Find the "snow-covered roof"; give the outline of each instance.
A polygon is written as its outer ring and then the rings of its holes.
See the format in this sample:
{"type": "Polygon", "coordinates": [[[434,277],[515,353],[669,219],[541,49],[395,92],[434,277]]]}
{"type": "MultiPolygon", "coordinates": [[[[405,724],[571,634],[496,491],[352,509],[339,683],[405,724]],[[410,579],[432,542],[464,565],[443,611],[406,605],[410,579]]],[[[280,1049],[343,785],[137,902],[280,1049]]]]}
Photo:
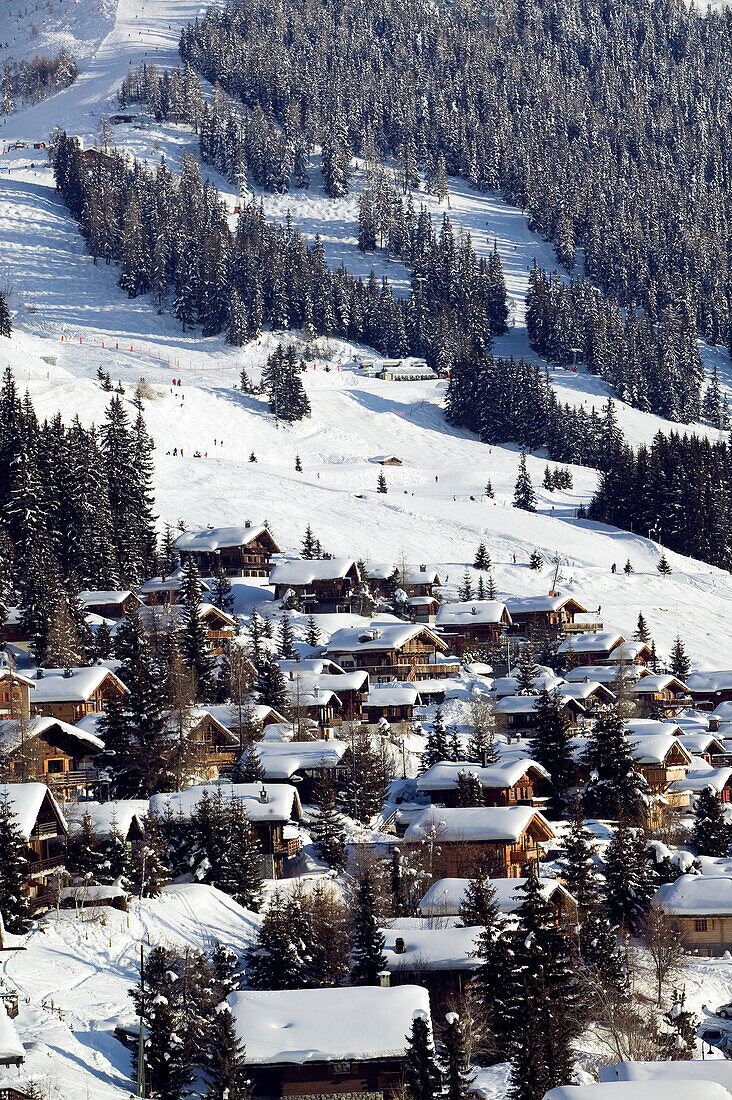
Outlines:
{"type": "Polygon", "coordinates": [[[91,590],[79,592],[79,597],[85,606],[114,603],[122,603],[129,597],[134,594],[129,590],[91,590]]]}
{"type": "Polygon", "coordinates": [[[178,551],[213,552],[218,549],[235,547],[248,545],[267,530],[265,525],[244,525],[201,529],[184,532],[175,539],[174,546],[178,551]]]}
{"type": "MultiPolygon", "coordinates": [[[[494,682],[494,690],[497,698],[506,697],[516,695],[520,688],[519,679],[514,675],[496,678],[494,682]]],[[[541,670],[532,680],[532,684],[537,692],[545,688],[550,692],[563,685],[565,681],[549,670],[545,671],[541,670]]]]}
{"type": "Polygon", "coordinates": [[[126,892],[121,886],[103,885],[83,885],[59,888],[59,898],[61,902],[71,900],[83,903],[110,901],[127,896],[126,892]]]}
{"type": "Polygon", "coordinates": [[[581,701],[589,699],[596,695],[604,702],[611,702],[615,700],[615,695],[610,688],[598,681],[591,680],[589,681],[584,680],[567,683],[565,682],[561,684],[560,692],[561,696],[581,701]]]}
{"type": "Polygon", "coordinates": [[[335,691],[322,687],[318,684],[307,685],[294,681],[286,680],[286,688],[289,696],[290,702],[300,708],[309,709],[309,708],[322,709],[333,703],[340,707],[341,702],[335,691]]]}
{"type": "Polygon", "coordinates": [[[517,841],[536,818],[550,838],[554,835],[549,825],[540,813],[530,807],[517,806],[511,807],[449,808],[431,805],[422,810],[406,829],[405,838],[409,840],[421,840],[435,835],[439,842],[472,840],[477,841],[517,841]]]}
{"type": "Polygon", "coordinates": [[[260,742],[250,748],[246,754],[255,753],[262,765],[267,780],[286,780],[300,770],[318,768],[333,768],[340,762],[347,748],[346,742],[334,739],[303,742],[260,742]]]}
{"type": "Polygon", "coordinates": [[[318,581],[327,581],[345,578],[353,568],[358,572],[354,559],[338,558],[329,559],[293,559],[277,564],[271,572],[269,580],[269,585],[287,586],[285,585],[303,586],[318,581]]]}
{"type": "Polygon", "coordinates": [[[338,694],[349,691],[359,691],[363,689],[369,678],[367,670],[356,670],[345,673],[329,673],[317,674],[306,670],[301,671],[298,667],[283,669],[285,662],[281,662],[280,665],[286,677],[286,683],[299,685],[300,689],[306,689],[311,690],[315,687],[332,691],[338,694]]]}
{"type": "MultiPolygon", "coordinates": [[[[419,911],[424,918],[433,918],[455,916],[459,915],[465,894],[471,880],[467,878],[442,878],[432,884],[419,903],[419,911]]],[[[527,882],[526,878],[498,879],[490,879],[495,895],[495,902],[502,913],[513,913],[523,901],[523,894],[518,889],[527,882]]],[[[572,898],[565,887],[555,879],[541,879],[540,888],[545,899],[549,900],[558,892],[572,898]]]]}
{"type": "MultiPolygon", "coordinates": [[[[538,696],[508,696],[497,701],[496,710],[500,713],[508,715],[513,714],[530,714],[534,712],[540,700],[538,696]]],[[[566,706],[572,703],[574,708],[580,712],[584,710],[581,701],[559,694],[558,703],[562,706],[566,706]]]]}
{"type": "MultiPolygon", "coordinates": [[[[440,578],[437,570],[433,566],[423,565],[407,565],[404,570],[405,576],[404,582],[408,585],[429,584],[440,584],[440,578]]],[[[401,578],[402,567],[388,562],[369,562],[366,566],[368,577],[374,580],[383,581],[389,578],[393,573],[395,568],[399,569],[401,578]]]]}
{"type": "Polygon", "coordinates": [[[655,894],[654,903],[663,907],[669,913],[679,916],[732,916],[732,876],[692,875],[680,875],[674,882],[662,885],[655,894]]]}
{"type": "MultiPolygon", "coordinates": [[[[243,719],[249,718],[257,724],[261,724],[269,717],[274,716],[275,722],[286,723],[286,718],[273,708],[267,705],[253,702],[247,700],[243,706],[243,719]]],[[[206,705],[205,710],[217,721],[228,729],[237,729],[239,722],[239,709],[237,705],[222,704],[206,705]]]]}
{"type": "Polygon", "coordinates": [[[13,1022],[9,1017],[4,1003],[0,1000],[0,1064],[10,1064],[25,1060],[25,1052],[22,1044],[19,1039],[13,1022]]]}
{"type": "Polygon", "coordinates": [[[711,750],[717,752],[724,751],[724,746],[715,734],[709,733],[705,733],[693,734],[689,733],[682,735],[679,739],[689,753],[693,756],[700,755],[711,750]]]}
{"type": "Polygon", "coordinates": [[[417,688],[410,684],[401,683],[390,685],[372,685],[367,698],[363,705],[365,708],[380,707],[399,707],[419,705],[420,697],[417,688]]]}
{"type": "Polygon", "coordinates": [[[19,682],[24,684],[30,688],[35,688],[35,681],[29,677],[21,674],[6,666],[0,666],[0,681],[6,679],[10,679],[15,682],[19,682]]]}
{"type": "Polygon", "coordinates": [[[64,830],[67,828],[66,821],[56,800],[45,784],[34,782],[22,783],[0,784],[0,802],[7,797],[12,811],[17,818],[17,826],[24,839],[28,840],[35,825],[44,799],[48,798],[64,830]]]}
{"type": "Polygon", "coordinates": [[[447,761],[436,763],[427,769],[416,781],[418,790],[423,791],[433,791],[446,790],[457,786],[460,773],[472,773],[477,777],[484,788],[497,789],[506,789],[512,787],[528,772],[532,771],[545,778],[549,779],[549,773],[539,764],[528,757],[503,761],[483,767],[477,764],[461,761],[457,762],[447,761]]]}
{"type": "Polygon", "coordinates": [[[634,684],[630,685],[628,690],[632,693],[637,694],[653,694],[671,689],[679,692],[683,692],[687,691],[687,686],[680,680],[671,674],[649,674],[634,684]]]}
{"type": "Polygon", "coordinates": [[[474,927],[413,928],[388,927],[381,929],[385,939],[384,953],[386,960],[385,969],[394,972],[402,969],[438,971],[451,970],[475,970],[479,963],[475,956],[476,940],[482,929],[474,927]],[[403,950],[398,953],[396,949],[398,939],[403,940],[403,950]]]}
{"type": "Polygon", "coordinates": [[[611,684],[621,680],[630,681],[640,679],[647,671],[644,666],[638,665],[602,665],[578,666],[565,672],[565,680],[572,682],[580,682],[586,679],[605,684],[611,684]]]}
{"type": "Polygon", "coordinates": [[[64,735],[79,743],[81,749],[92,752],[98,752],[104,749],[104,742],[92,733],[78,727],[49,716],[41,716],[28,720],[22,724],[17,721],[11,720],[0,722],[0,743],[5,751],[12,752],[20,745],[23,738],[29,739],[41,736],[50,729],[55,727],[64,735]]]}
{"type": "Polygon", "coordinates": [[[444,642],[423,624],[415,624],[400,622],[373,621],[367,627],[345,627],[334,632],[325,648],[329,652],[351,652],[399,649],[423,632],[442,650],[447,648],[444,642]]]}
{"type": "MultiPolygon", "coordinates": [[[[695,1100],[731,1100],[729,1091],[715,1082],[709,1082],[698,1079],[678,1080],[666,1079],[655,1081],[617,1081],[610,1083],[559,1086],[546,1093],[544,1100],[687,1100],[691,1097],[695,1100]]],[[[669,1064],[674,1066],[686,1064],[690,1065],[705,1064],[700,1062],[686,1063],[674,1062],[669,1064]]]]}
{"type": "Polygon", "coordinates": [[[238,1036],[246,1048],[246,1062],[250,1064],[304,1064],[312,1062],[380,1059],[386,1057],[403,1057],[414,1015],[418,1012],[430,1016],[428,990],[416,985],[402,985],[394,988],[367,986],[271,991],[244,990],[232,993],[227,999],[233,1015],[238,1036]]]}
{"type": "Polygon", "coordinates": [[[610,656],[610,660],[614,663],[632,662],[645,652],[650,652],[650,647],[645,643],[639,640],[631,639],[624,642],[613,650],[610,656]]]}
{"type": "Polygon", "coordinates": [[[609,631],[594,633],[586,633],[571,635],[564,639],[556,651],[563,654],[570,653],[609,653],[617,646],[623,643],[625,639],[621,634],[609,631]]]}
{"type": "Polygon", "coordinates": [[[524,614],[548,612],[557,612],[569,604],[573,604],[575,613],[584,613],[588,611],[575,598],[560,594],[546,595],[515,597],[507,597],[506,606],[511,614],[524,614]]]}
{"type": "Polygon", "coordinates": [[[652,765],[662,765],[671,751],[675,747],[687,764],[691,766],[692,756],[678,738],[665,735],[649,735],[630,741],[630,749],[632,757],[637,763],[652,765]]]}
{"type": "Polygon", "coordinates": [[[449,603],[443,603],[438,610],[435,621],[436,625],[440,627],[467,627],[478,624],[483,625],[505,624],[510,625],[511,619],[503,602],[495,600],[475,600],[449,603]]]}
{"type": "Polygon", "coordinates": [[[670,791],[683,791],[700,792],[709,787],[718,792],[724,789],[732,776],[732,767],[726,766],[717,768],[710,764],[702,757],[692,756],[690,765],[685,777],[671,784],[670,791]]]}
{"type": "Polygon", "coordinates": [[[687,686],[690,692],[704,694],[724,691],[732,689],[732,670],[718,670],[714,671],[695,671],[689,674],[686,681],[687,686]]]}
{"type": "Polygon", "coordinates": [[[150,809],[148,799],[124,799],[101,803],[93,801],[69,804],[66,811],[70,826],[80,826],[87,813],[91,819],[95,832],[102,838],[109,837],[115,829],[126,838],[134,821],[142,830],[145,817],[150,809]]]}
{"type": "Polygon", "coordinates": [[[269,784],[252,783],[236,784],[222,782],[191,786],[180,792],[154,794],[150,801],[150,812],[162,815],[169,806],[173,813],[188,817],[192,814],[205,792],[211,797],[236,798],[242,801],[249,820],[254,823],[283,822],[302,817],[298,792],[293,786],[281,783],[269,784]],[[264,802],[261,797],[263,791],[266,797],[264,802]]]}
{"type": "Polygon", "coordinates": [[[677,737],[681,735],[681,730],[678,724],[672,721],[666,721],[650,719],[632,719],[625,722],[624,726],[628,736],[638,737],[655,736],[670,736],[677,737]]]}
{"type": "Polygon", "coordinates": [[[732,1062],[726,1059],[709,1059],[701,1061],[696,1059],[687,1061],[682,1060],[650,1062],[636,1061],[628,1061],[602,1067],[599,1072],[600,1082],[629,1081],[653,1081],[684,1080],[717,1082],[732,1092],[732,1062]]]}
{"type": "Polygon", "coordinates": [[[67,676],[64,669],[56,669],[34,670],[32,674],[35,682],[34,707],[44,703],[69,702],[86,702],[105,680],[109,676],[123,691],[127,690],[120,679],[108,668],[102,665],[95,665],[90,667],[74,668],[70,670],[71,674],[67,676]]]}
{"type": "MultiPolygon", "coordinates": [[[[157,593],[171,593],[180,591],[183,583],[183,572],[178,570],[167,577],[160,577],[152,578],[144,582],[137,590],[140,595],[145,595],[157,593]]],[[[210,591],[210,587],[204,580],[199,578],[199,581],[202,591],[206,592],[210,591]]]]}
{"type": "Polygon", "coordinates": [[[323,657],[305,658],[300,660],[284,659],[278,661],[279,666],[285,675],[292,673],[301,674],[310,674],[315,676],[328,675],[338,675],[345,674],[341,666],[329,658],[323,657]]]}

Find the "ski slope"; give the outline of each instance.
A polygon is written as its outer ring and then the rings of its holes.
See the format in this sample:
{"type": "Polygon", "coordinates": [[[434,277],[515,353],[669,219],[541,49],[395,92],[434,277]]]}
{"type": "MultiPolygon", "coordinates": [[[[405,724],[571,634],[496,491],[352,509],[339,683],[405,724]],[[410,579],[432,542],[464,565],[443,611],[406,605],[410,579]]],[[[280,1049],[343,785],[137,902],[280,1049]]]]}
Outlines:
{"type": "MultiPolygon", "coordinates": [[[[369,352],[338,341],[320,341],[302,350],[310,366],[305,380],[313,417],[293,426],[276,426],[265,401],[233,389],[243,365],[255,378],[274,344],[292,334],[267,334],[244,350],[182,330],[173,316],[157,313],[147,298],[130,301],[117,286],[118,269],[91,263],[77,228],[54,191],[51,173],[38,152],[26,149],[1,155],[0,190],[0,281],[14,316],[15,334],[0,346],[0,366],[10,362],[22,387],[27,385],[40,415],[101,421],[108,398],[95,378],[99,365],[123,382],[128,400],[141,376],[153,386],[145,415],[155,443],[157,505],[161,523],[215,524],[267,517],[283,550],[296,551],[308,522],[329,551],[370,560],[401,559],[439,564],[454,590],[480,539],[487,543],[500,593],[544,593],[550,584],[549,568],[535,574],[526,565],[535,546],[548,558],[561,556],[563,585],[611,628],[630,633],[641,608],[664,655],[679,630],[699,667],[720,665],[732,598],[730,576],[701,563],[670,554],[674,574],[662,580],[655,569],[659,551],[646,532],[627,533],[575,520],[576,507],[592,497],[596,474],[576,468],[572,492],[540,494],[537,516],[510,508],[518,457],[513,447],[489,448],[447,425],[442,412],[445,383],[386,383],[363,377],[354,367],[354,354],[369,352]],[[388,494],[376,494],[375,454],[397,453],[404,465],[387,471],[388,494]],[[628,579],[620,571],[628,557],[636,572],[628,579]],[[481,494],[489,478],[496,494],[492,501],[481,494]],[[172,391],[174,376],[185,383],[172,391]],[[298,454],[304,471],[294,472],[298,454]]],[[[93,142],[102,118],[116,107],[116,89],[127,70],[147,57],[162,65],[176,65],[179,29],[203,9],[190,0],[119,0],[112,27],[83,64],[74,86],[7,119],[4,139],[43,139],[57,123],[93,142]]],[[[481,255],[499,245],[516,325],[495,344],[498,354],[530,355],[523,320],[528,271],[535,257],[543,266],[554,267],[552,247],[529,231],[523,214],[494,196],[476,194],[460,181],[453,181],[449,213],[455,227],[464,225],[481,255]]],[[[406,291],[408,273],[398,262],[359,253],[355,245],[357,198],[365,173],[356,166],[354,193],[334,204],[323,196],[315,163],[309,191],[263,197],[270,217],[291,218],[310,238],[322,232],[328,258],[361,275],[374,268],[406,291]]],[[[153,163],[163,152],[174,169],[185,149],[195,150],[195,136],[182,127],[160,125],[150,130],[115,127],[115,141],[153,163]]],[[[609,394],[604,382],[582,371],[553,371],[553,381],[563,400],[599,407],[609,394]]],[[[636,443],[674,425],[618,404],[619,420],[629,440],[636,443]]],[[[529,457],[529,470],[538,487],[545,460],[529,457]]],[[[437,221],[444,212],[434,198],[420,193],[414,201],[429,204],[437,221]]],[[[231,186],[205,168],[233,208],[231,186]]],[[[724,366],[730,364],[726,353],[708,350],[724,366]]]]}

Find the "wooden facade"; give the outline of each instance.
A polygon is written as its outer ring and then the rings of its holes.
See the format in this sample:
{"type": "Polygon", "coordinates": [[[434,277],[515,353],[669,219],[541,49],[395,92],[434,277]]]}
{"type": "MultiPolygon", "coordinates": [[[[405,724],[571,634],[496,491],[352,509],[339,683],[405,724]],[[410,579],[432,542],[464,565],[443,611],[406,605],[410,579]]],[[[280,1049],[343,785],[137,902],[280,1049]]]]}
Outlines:
{"type": "Polygon", "coordinates": [[[279,548],[267,529],[262,529],[252,538],[237,545],[221,546],[215,550],[179,548],[182,562],[187,557],[193,557],[202,576],[214,576],[220,568],[228,576],[255,577],[268,577],[272,568],[272,554],[279,552],[279,548]]]}
{"type": "Polygon", "coordinates": [[[30,713],[30,695],[33,688],[32,681],[9,670],[0,670],[0,721],[21,719],[28,720],[30,713]]]}
{"type": "Polygon", "coordinates": [[[35,781],[45,783],[62,802],[76,800],[80,792],[93,795],[98,781],[98,773],[94,765],[94,759],[99,750],[80,737],[75,737],[72,732],[56,722],[35,733],[31,722],[27,739],[23,744],[15,747],[8,755],[9,778],[15,782],[35,781]]]}
{"type": "Polygon", "coordinates": [[[88,591],[81,594],[86,611],[109,619],[118,620],[124,618],[127,613],[134,608],[138,608],[143,604],[139,596],[132,592],[121,592],[117,593],[88,591]]]}
{"type": "Polygon", "coordinates": [[[402,1091],[404,1083],[404,1058],[384,1058],[380,1059],[329,1062],[309,1061],[302,1064],[251,1065],[247,1067],[252,1082],[254,1098],[279,1098],[339,1096],[344,1099],[358,1096],[362,1100],[388,1100],[402,1091]]]}
{"type": "MultiPolygon", "coordinates": [[[[437,654],[447,651],[447,645],[425,626],[416,626],[413,634],[402,642],[387,646],[355,645],[340,649],[337,642],[328,647],[328,654],[346,670],[357,669],[366,670],[374,682],[388,682],[395,679],[410,682],[460,673],[459,663],[436,663],[437,654]]],[[[378,631],[371,631],[378,639],[378,631]]]]}
{"type": "Polygon", "coordinates": [[[44,691],[44,697],[42,701],[35,698],[31,706],[32,713],[54,717],[71,725],[77,724],[85,715],[106,710],[109,698],[113,696],[123,696],[124,690],[119,680],[111,673],[107,673],[98,685],[88,692],[81,690],[78,697],[72,698],[65,692],[54,698],[44,691]]]}

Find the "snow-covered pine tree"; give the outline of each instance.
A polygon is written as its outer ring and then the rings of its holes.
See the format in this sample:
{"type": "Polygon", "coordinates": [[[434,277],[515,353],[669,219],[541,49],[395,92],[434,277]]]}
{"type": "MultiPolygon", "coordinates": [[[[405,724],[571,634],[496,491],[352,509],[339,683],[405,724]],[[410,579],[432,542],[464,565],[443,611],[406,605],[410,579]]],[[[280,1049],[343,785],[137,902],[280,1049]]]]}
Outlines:
{"type": "Polygon", "coordinates": [[[305,644],[313,648],[319,645],[321,634],[313,615],[310,615],[307,622],[305,640],[305,644]]]}
{"type": "Polygon", "coordinates": [[[728,855],[731,837],[730,828],[726,820],[722,804],[715,790],[710,786],[704,788],[696,797],[693,810],[694,824],[689,840],[692,850],[698,855],[720,858],[728,855]]]}
{"type": "Polygon", "coordinates": [[[342,759],[342,766],[348,769],[349,775],[340,797],[349,815],[363,824],[367,824],[382,809],[388,778],[388,765],[383,751],[378,751],[374,748],[368,729],[358,728],[353,732],[350,743],[342,759]]]}
{"type": "Polygon", "coordinates": [[[499,922],[500,913],[496,900],[496,891],[488,876],[482,868],[477,867],[468,883],[460,904],[460,919],[464,927],[482,927],[495,928],[499,922]]]}
{"type": "Polygon", "coordinates": [[[206,1072],[208,1087],[206,1095],[207,1100],[249,1100],[253,1091],[245,1060],[245,1050],[237,1035],[234,1018],[228,1005],[224,1003],[217,1007],[213,1020],[209,1061],[206,1072]]]}
{"type": "Polygon", "coordinates": [[[262,650],[261,658],[259,662],[256,689],[260,702],[285,714],[289,709],[289,697],[287,693],[285,678],[274,656],[267,650],[262,650]]]}
{"type": "Polygon", "coordinates": [[[237,781],[243,783],[260,783],[265,781],[266,775],[260,755],[257,750],[255,745],[251,745],[239,763],[237,770],[237,781]]]}
{"type": "Polygon", "coordinates": [[[518,473],[514,489],[513,507],[535,513],[536,510],[536,495],[527,468],[526,459],[526,455],[523,451],[520,456],[518,473]]]}
{"type": "Polygon", "coordinates": [[[336,807],[336,790],[330,778],[325,777],[318,782],[315,793],[315,814],[310,824],[310,830],[317,853],[332,869],[341,872],[345,867],[347,858],[345,845],[344,822],[336,807]]]}
{"type": "Polygon", "coordinates": [[[87,811],[82,818],[81,826],[73,832],[69,838],[67,845],[66,867],[71,874],[80,877],[86,884],[98,883],[103,858],[100,839],[95,829],[91,815],[87,811]]]}
{"type": "Polygon", "coordinates": [[[9,337],[12,335],[12,325],[10,315],[5,296],[0,292],[0,336],[9,337]]]}
{"type": "Polygon", "coordinates": [[[458,774],[456,798],[458,807],[478,807],[484,805],[484,798],[483,789],[480,780],[475,772],[469,770],[461,771],[458,774]]]}
{"type": "Polygon", "coordinates": [[[377,482],[377,493],[382,494],[386,494],[388,491],[388,487],[386,478],[384,472],[380,471],[378,475],[377,482]]]}
{"type": "Polygon", "coordinates": [[[663,550],[656,566],[658,573],[664,577],[671,574],[673,570],[667,559],[664,551],[663,550]]]}
{"type": "Polygon", "coordinates": [[[279,653],[282,658],[291,660],[296,658],[296,651],[294,645],[294,637],[289,617],[285,611],[282,616],[279,627],[279,643],[278,645],[279,653]]]}
{"type": "Polygon", "coordinates": [[[589,817],[609,818],[629,822],[642,822],[646,817],[649,798],[648,786],[644,777],[635,767],[629,744],[620,703],[600,707],[592,730],[588,738],[584,758],[585,765],[590,773],[590,780],[586,786],[582,797],[584,812],[589,817]]]}
{"type": "Polygon", "coordinates": [[[252,988],[278,990],[300,988],[302,981],[302,949],[305,939],[304,923],[299,902],[296,897],[287,898],[283,891],[275,891],[266,908],[254,943],[246,953],[245,971],[248,983],[252,988]]]}
{"type": "Polygon", "coordinates": [[[518,690],[517,694],[524,696],[532,696],[537,694],[537,689],[534,682],[539,674],[539,670],[534,659],[533,647],[530,642],[526,640],[521,647],[518,658],[516,676],[518,690]]]}
{"type": "Polygon", "coordinates": [[[438,706],[431,726],[428,730],[425,749],[422,754],[421,765],[423,771],[435,764],[449,759],[449,748],[446,729],[442,709],[438,706]]]}
{"type": "Polygon", "coordinates": [[[471,1073],[464,1025],[458,1013],[449,1011],[446,1016],[446,1023],[442,1033],[440,1065],[442,1070],[444,1100],[467,1100],[474,1075],[471,1073]]]}
{"type": "Polygon", "coordinates": [[[230,614],[232,613],[234,606],[234,599],[231,583],[223,567],[219,565],[214,578],[211,600],[216,607],[230,614]]]}
{"type": "Polygon", "coordinates": [[[13,810],[10,799],[6,793],[0,800],[0,911],[6,930],[14,934],[20,934],[27,931],[31,915],[30,904],[26,890],[26,878],[30,870],[26,855],[27,845],[21,833],[18,819],[13,810]]]}
{"type": "Polygon", "coordinates": [[[691,662],[687,654],[681,637],[677,634],[670,656],[670,666],[672,674],[684,683],[691,670],[691,662]]]}
{"type": "Polygon", "coordinates": [[[462,584],[458,590],[458,600],[465,602],[470,601],[474,596],[471,576],[468,569],[466,569],[463,574],[462,584]]]}
{"type": "Polygon", "coordinates": [[[474,563],[474,568],[484,571],[487,571],[491,569],[492,565],[491,559],[486,547],[485,543],[481,541],[476,552],[474,563]]]}
{"type": "Polygon", "coordinates": [[[530,742],[530,755],[550,773],[551,793],[549,807],[551,814],[560,817],[566,814],[571,791],[575,784],[576,768],[572,750],[567,719],[558,691],[550,692],[544,685],[539,692],[535,713],[532,738],[530,742]]]}
{"type": "Polygon", "coordinates": [[[196,677],[195,693],[198,700],[206,701],[212,699],[215,691],[214,658],[211,652],[206,626],[200,615],[203,590],[197,566],[192,555],[188,555],[183,564],[181,589],[182,613],[178,633],[178,644],[184,660],[196,677]]]}
{"type": "Polygon", "coordinates": [[[650,632],[642,612],[639,612],[636,630],[634,634],[635,639],[645,644],[649,643],[651,639],[650,632]]]}
{"type": "Polygon", "coordinates": [[[145,818],[145,839],[134,847],[130,870],[130,880],[133,893],[140,898],[158,896],[163,888],[170,880],[167,864],[167,847],[160,819],[151,814],[145,818]]]}
{"type": "Polygon", "coordinates": [[[632,934],[636,933],[641,927],[658,884],[656,874],[646,854],[643,834],[639,830],[620,823],[605,853],[605,906],[611,922],[632,934]]]}
{"type": "Polygon", "coordinates": [[[534,549],[530,555],[529,564],[532,571],[542,571],[544,564],[544,559],[538,550],[534,549]]]}
{"type": "Polygon", "coordinates": [[[408,1040],[405,1069],[405,1083],[411,1100],[436,1100],[442,1093],[441,1073],[438,1065],[430,1023],[427,1014],[422,1012],[415,1012],[408,1040]]]}
{"type": "Polygon", "coordinates": [[[356,888],[352,924],[351,980],[354,985],[379,985],[379,972],[386,966],[386,959],[383,953],[385,939],[379,928],[377,916],[376,897],[370,871],[364,868],[356,888]]]}
{"type": "Polygon", "coordinates": [[[690,1060],[694,1058],[697,1045],[697,1034],[701,1019],[686,1007],[685,987],[680,990],[675,989],[669,1010],[664,1014],[664,1023],[667,1029],[660,1037],[660,1043],[662,1058],[667,1061],[690,1060]]]}

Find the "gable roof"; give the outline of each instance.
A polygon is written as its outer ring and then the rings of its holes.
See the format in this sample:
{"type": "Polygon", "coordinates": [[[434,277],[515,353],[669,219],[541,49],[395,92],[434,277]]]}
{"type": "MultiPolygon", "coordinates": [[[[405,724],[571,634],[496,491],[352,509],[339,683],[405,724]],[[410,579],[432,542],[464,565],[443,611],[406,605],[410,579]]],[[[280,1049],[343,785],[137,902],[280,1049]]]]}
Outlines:
{"type": "MultiPolygon", "coordinates": [[[[529,714],[534,713],[540,700],[540,696],[508,696],[496,701],[496,711],[503,714],[529,714]]],[[[579,700],[563,694],[559,694],[558,703],[564,707],[568,707],[577,713],[584,713],[585,709],[579,700]]]]}
{"type": "Polygon", "coordinates": [[[173,813],[189,818],[205,793],[212,798],[219,796],[225,799],[237,799],[242,802],[248,818],[252,823],[275,823],[301,819],[302,813],[299,796],[295,787],[283,783],[271,784],[249,783],[235,784],[222,782],[195,785],[178,792],[154,794],[150,800],[150,811],[162,815],[169,806],[173,813]],[[262,791],[266,797],[266,802],[261,799],[262,791]]]}
{"type": "Polygon", "coordinates": [[[691,693],[705,694],[719,692],[732,689],[732,670],[716,670],[714,671],[693,671],[687,678],[687,687],[691,693]]]}
{"type": "Polygon", "coordinates": [[[355,570],[356,580],[360,578],[355,560],[343,558],[309,559],[296,558],[285,562],[278,563],[271,572],[269,579],[269,584],[279,586],[289,585],[302,586],[318,581],[327,581],[345,578],[348,574],[355,570]]]}
{"type": "Polygon", "coordinates": [[[596,633],[586,633],[571,635],[564,639],[556,651],[563,654],[570,653],[609,653],[619,645],[622,645],[625,640],[623,636],[616,632],[605,631],[596,633]]]}
{"type": "Polygon", "coordinates": [[[134,822],[142,832],[144,828],[144,818],[148,815],[149,805],[148,799],[122,799],[104,803],[92,802],[75,803],[68,807],[67,814],[71,828],[80,826],[86,813],[90,816],[95,830],[100,837],[105,838],[110,836],[115,828],[122,836],[126,838],[134,822]]]}
{"type": "Polygon", "coordinates": [[[436,616],[435,624],[440,627],[463,627],[468,628],[475,625],[511,625],[511,617],[504,602],[493,600],[470,600],[441,604],[436,616]]]}
{"type": "Polygon", "coordinates": [[[264,525],[246,525],[191,530],[180,534],[174,542],[174,546],[178,551],[203,552],[213,552],[219,549],[240,547],[248,545],[262,535],[270,542],[275,552],[279,550],[270,533],[264,525]]]}
{"type": "Polygon", "coordinates": [[[421,702],[418,689],[411,684],[403,683],[372,685],[367,698],[363,704],[363,708],[418,706],[421,702]]]}
{"type": "Polygon", "coordinates": [[[16,721],[0,721],[0,743],[5,751],[12,752],[20,746],[22,738],[29,739],[43,736],[56,727],[61,736],[71,739],[83,753],[104,751],[104,742],[93,733],[50,716],[39,716],[28,720],[22,725],[16,721]]]}
{"type": "Polygon", "coordinates": [[[711,915],[718,916],[732,916],[732,877],[724,876],[683,874],[673,882],[662,885],[658,890],[654,898],[653,904],[662,906],[667,912],[679,916],[711,915]]]}
{"type": "Polygon", "coordinates": [[[507,789],[513,787],[525,774],[534,772],[537,777],[549,778],[549,773],[539,764],[528,757],[518,757],[492,764],[485,767],[464,761],[455,762],[451,761],[437,762],[430,767],[416,780],[418,791],[433,791],[448,790],[457,787],[460,773],[476,775],[483,787],[489,789],[507,789]]]}
{"type": "MultiPolygon", "coordinates": [[[[422,898],[418,908],[423,917],[446,917],[459,915],[463,900],[471,880],[467,878],[456,878],[446,877],[433,883],[422,898]]],[[[508,879],[492,878],[488,880],[494,891],[496,903],[500,911],[507,914],[516,911],[524,897],[517,891],[529,880],[525,877],[508,879]]],[[[541,879],[539,884],[543,896],[548,901],[558,893],[573,901],[572,895],[557,879],[541,879]]]]}
{"type": "Polygon", "coordinates": [[[67,676],[64,669],[55,669],[33,670],[33,675],[35,686],[33,705],[37,706],[46,703],[77,702],[86,702],[108,677],[126,694],[127,689],[120,679],[110,669],[103,665],[94,665],[89,667],[70,669],[71,675],[67,676]]]}
{"type": "Polygon", "coordinates": [[[556,612],[570,605],[572,613],[587,613],[587,609],[572,597],[560,594],[516,597],[507,597],[506,606],[511,614],[522,615],[535,613],[556,612]]]}
{"type": "Polygon", "coordinates": [[[347,748],[347,742],[333,739],[302,742],[279,742],[261,741],[250,747],[245,754],[244,759],[255,753],[262,765],[267,780],[287,780],[300,770],[318,768],[334,768],[341,760],[347,748]]]}
{"type": "Polygon", "coordinates": [[[311,1062],[380,1059],[387,1057],[401,1057],[405,1054],[414,1014],[421,1013],[430,1018],[429,996],[426,989],[412,984],[392,988],[360,986],[272,991],[245,990],[232,993],[227,999],[234,1018],[236,1031],[246,1049],[245,1060],[247,1064],[305,1064],[311,1062]]]}
{"type": "Polygon", "coordinates": [[[35,825],[42,806],[47,802],[63,831],[67,832],[67,824],[58,804],[53,795],[45,784],[35,782],[23,783],[0,784],[0,800],[8,798],[12,811],[16,815],[18,828],[24,840],[28,841],[35,825]]]}
{"type": "Polygon", "coordinates": [[[334,632],[326,647],[326,652],[351,652],[376,651],[402,648],[406,643],[422,634],[426,634],[430,641],[443,651],[447,649],[446,644],[425,625],[400,622],[373,621],[367,627],[350,627],[342,628],[334,632]]]}
{"type": "Polygon", "coordinates": [[[453,808],[429,806],[414,818],[406,830],[405,840],[421,840],[435,835],[439,843],[454,841],[476,841],[517,842],[526,831],[536,824],[545,835],[545,839],[550,839],[555,835],[546,819],[533,808],[520,806],[507,807],[453,808]]]}
{"type": "Polygon", "coordinates": [[[671,689],[677,692],[685,692],[688,690],[686,684],[671,674],[649,674],[637,682],[629,686],[628,690],[632,693],[637,694],[654,694],[658,692],[671,689]]]}
{"type": "MultiPolygon", "coordinates": [[[[183,584],[183,573],[180,569],[166,577],[160,577],[152,578],[144,582],[137,590],[140,595],[146,595],[154,593],[164,592],[171,593],[180,591],[183,584]]],[[[208,584],[202,578],[198,578],[203,592],[208,592],[211,590],[208,584]]]]}

